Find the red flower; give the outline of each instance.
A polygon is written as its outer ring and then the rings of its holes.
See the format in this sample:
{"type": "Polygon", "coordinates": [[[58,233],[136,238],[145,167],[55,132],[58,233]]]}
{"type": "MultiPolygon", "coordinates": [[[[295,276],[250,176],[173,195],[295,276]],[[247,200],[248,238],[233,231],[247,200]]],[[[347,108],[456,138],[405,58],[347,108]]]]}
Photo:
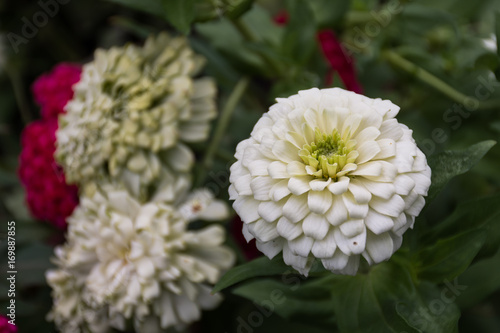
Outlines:
{"type": "MultiPolygon", "coordinates": [[[[344,51],[340,43],[332,30],[325,29],[317,33],[317,37],[323,54],[330,65],[330,69],[325,78],[325,84],[328,86],[332,84],[334,71],[338,73],[346,89],[361,94],[362,90],[361,86],[357,80],[356,73],[354,66],[354,59],[350,58],[344,51]]],[[[279,25],[286,25],[289,18],[287,11],[283,11],[274,16],[274,22],[279,25]]]]}
{"type": "Polygon", "coordinates": [[[2,315],[0,315],[0,333],[17,333],[17,331],[18,331],[16,326],[9,323],[9,319],[2,315]]]}
{"type": "Polygon", "coordinates": [[[78,190],[76,186],[70,186],[66,184],[62,168],[56,164],[53,155],[55,151],[56,133],[58,126],[57,117],[60,113],[64,113],[64,107],[73,96],[72,86],[79,81],[82,70],[80,66],[65,63],[57,65],[50,73],[43,75],[35,81],[32,87],[34,98],[41,108],[42,119],[31,123],[24,130],[21,136],[21,143],[22,149],[19,159],[18,175],[26,191],[26,201],[33,216],[39,219],[47,221],[59,228],[64,229],[66,225],[66,219],[78,204],[78,190]]]}
{"type": "Polygon", "coordinates": [[[72,86],[80,80],[81,72],[81,67],[77,65],[63,63],[58,65],[50,72],[39,77],[33,84],[32,89],[35,101],[40,105],[42,117],[45,118],[55,117],[59,114],[64,112],[64,107],[69,100],[73,98],[73,91],[72,86]]]}
{"type": "Polygon", "coordinates": [[[61,167],[57,166],[54,160],[55,145],[56,139],[55,133],[57,129],[57,118],[38,120],[28,125],[24,130],[22,134],[21,141],[22,149],[19,160],[19,168],[18,173],[21,181],[26,190],[26,200],[33,216],[39,219],[48,221],[57,227],[63,229],[66,227],[66,217],[70,215],[78,203],[78,190],[76,186],[70,186],[66,184],[64,174],[61,167]]]}

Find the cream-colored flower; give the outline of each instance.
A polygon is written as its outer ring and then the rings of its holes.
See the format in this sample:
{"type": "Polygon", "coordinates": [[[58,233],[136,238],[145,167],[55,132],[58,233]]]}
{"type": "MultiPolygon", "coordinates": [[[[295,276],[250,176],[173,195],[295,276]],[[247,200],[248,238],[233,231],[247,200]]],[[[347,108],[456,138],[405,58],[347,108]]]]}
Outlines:
{"type": "MultiPolygon", "coordinates": [[[[108,331],[110,326],[106,307],[95,308],[90,306],[85,302],[84,289],[86,274],[80,274],[80,271],[71,272],[64,268],[66,265],[66,260],[65,256],[67,252],[62,248],[56,249],[56,257],[55,262],[60,268],[47,271],[46,276],[47,281],[52,289],[53,307],[52,311],[48,314],[47,319],[55,323],[61,332],[82,333],[103,333],[108,331]]],[[[87,271],[84,267],[83,272],[87,271]]]]}
{"type": "Polygon", "coordinates": [[[361,256],[371,265],[388,259],[401,245],[403,233],[412,226],[425,203],[424,197],[430,185],[430,171],[424,155],[417,147],[412,137],[412,131],[395,119],[400,108],[387,100],[373,99],[337,88],[320,90],[314,88],[285,99],[279,99],[255,125],[250,138],[239,143],[235,155],[237,162],[232,165],[229,190],[234,208],[244,222],[243,233],[248,241],[255,238],[259,249],[270,258],[281,252],[286,263],[306,276],[314,259],[320,259],[326,269],[342,274],[356,274],[361,256]]]}
{"type": "Polygon", "coordinates": [[[163,33],[155,37],[150,37],[142,48],[131,44],[122,47],[115,47],[108,50],[96,50],[94,61],[84,66],[81,80],[74,86],[75,96],[66,106],[67,114],[60,116],[57,137],[56,159],[64,168],[67,181],[73,183],[83,183],[100,177],[125,180],[134,194],[138,195],[140,185],[149,185],[161,177],[163,172],[189,173],[194,160],[193,154],[183,142],[196,142],[205,140],[208,135],[210,122],[216,115],[215,95],[217,90],[214,81],[209,78],[194,79],[205,61],[191,50],[185,37],[172,37],[163,33]]]}
{"type": "MultiPolygon", "coordinates": [[[[137,332],[158,332],[170,326],[181,327],[200,318],[201,310],[214,308],[221,300],[220,295],[211,295],[210,285],[218,280],[222,272],[233,265],[235,257],[233,252],[222,244],[225,239],[225,230],[218,224],[194,231],[187,230],[188,222],[199,218],[216,219],[227,217],[227,208],[221,206],[221,202],[205,195],[203,204],[197,205],[195,214],[187,209],[195,197],[204,192],[196,192],[186,199],[182,191],[176,193],[180,198],[175,198],[176,202],[156,201],[141,204],[126,191],[107,186],[95,191],[94,196],[82,198],[79,206],[69,219],[68,244],[58,251],[64,252],[65,259],[60,268],[76,276],[81,283],[82,297],[74,302],[95,309],[106,309],[109,326],[123,330],[127,319],[132,319],[137,332]]],[[[53,313],[60,313],[59,307],[55,307],[53,313]]]]}

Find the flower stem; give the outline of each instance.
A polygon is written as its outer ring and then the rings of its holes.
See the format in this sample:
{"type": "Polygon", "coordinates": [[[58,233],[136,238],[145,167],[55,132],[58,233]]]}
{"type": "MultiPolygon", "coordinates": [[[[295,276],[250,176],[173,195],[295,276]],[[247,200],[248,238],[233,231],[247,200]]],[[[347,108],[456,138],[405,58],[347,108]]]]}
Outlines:
{"type": "Polygon", "coordinates": [[[492,100],[480,102],[474,97],[463,94],[448,84],[424,69],[405,59],[395,52],[388,50],[383,53],[383,56],[393,65],[405,71],[434,88],[458,103],[463,104],[468,101],[478,105],[478,109],[488,109],[496,107],[500,107],[500,100],[492,100]]]}
{"type": "Polygon", "coordinates": [[[213,160],[228,125],[232,115],[238,103],[246,89],[249,83],[249,79],[245,77],[240,79],[233,90],[222,111],[212,139],[202,162],[202,167],[200,172],[197,176],[197,185],[200,186],[203,182],[206,176],[206,171],[210,169],[213,164],[213,160]]]}
{"type": "Polygon", "coordinates": [[[11,82],[14,95],[18,107],[21,114],[22,119],[25,125],[31,122],[33,119],[29,106],[27,102],[28,100],[25,94],[22,80],[19,74],[9,66],[5,66],[6,73],[9,78],[11,82]]]}
{"type": "MultiPolygon", "coordinates": [[[[243,37],[246,41],[253,43],[258,41],[257,37],[247,25],[240,19],[231,19],[230,21],[236,29],[243,37]]],[[[279,64],[274,61],[269,55],[264,52],[256,51],[257,54],[262,60],[269,68],[271,70],[276,74],[282,73],[279,64]]]]}

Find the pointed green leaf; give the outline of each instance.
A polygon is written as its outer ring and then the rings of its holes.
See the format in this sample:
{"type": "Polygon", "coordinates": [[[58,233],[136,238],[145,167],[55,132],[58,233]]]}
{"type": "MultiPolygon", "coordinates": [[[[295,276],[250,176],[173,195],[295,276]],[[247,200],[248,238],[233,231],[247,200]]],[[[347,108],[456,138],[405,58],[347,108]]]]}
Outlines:
{"type": "Polygon", "coordinates": [[[480,302],[488,296],[497,291],[500,290],[500,251],[498,251],[496,255],[488,259],[482,260],[470,266],[458,279],[459,284],[467,287],[457,296],[457,304],[463,309],[469,308],[480,302]]]}
{"type": "Polygon", "coordinates": [[[168,22],[172,24],[176,29],[183,33],[187,34],[190,30],[190,26],[193,21],[195,17],[195,12],[194,8],[195,2],[194,0],[161,0],[164,10],[165,16],[168,22]]]}
{"type": "Polygon", "coordinates": [[[470,264],[483,245],[486,239],[486,232],[483,230],[473,230],[445,239],[441,239],[435,244],[420,251],[417,256],[419,262],[418,273],[421,278],[437,282],[441,282],[445,279],[451,280],[463,272],[470,264]]]}
{"type": "Polygon", "coordinates": [[[457,322],[460,316],[460,311],[454,302],[455,296],[455,292],[454,283],[448,282],[440,289],[434,284],[425,281],[420,283],[416,289],[413,297],[405,301],[399,302],[396,307],[397,313],[413,328],[419,332],[426,333],[453,333],[458,332],[457,322]]]}
{"type": "Polygon", "coordinates": [[[492,140],[487,140],[473,145],[468,148],[463,150],[445,151],[439,154],[430,157],[428,161],[432,171],[432,182],[429,191],[428,200],[430,200],[437,195],[450,179],[458,175],[466,173],[468,171],[479,162],[484,155],[497,143],[492,140]]]}
{"type": "Polygon", "coordinates": [[[314,322],[317,326],[330,327],[334,326],[334,309],[328,284],[318,284],[317,281],[309,282],[302,281],[300,277],[291,274],[288,276],[284,275],[280,281],[269,279],[261,279],[247,283],[234,289],[233,293],[252,301],[269,312],[273,312],[286,319],[292,319],[307,322],[314,322]]]}
{"type": "Polygon", "coordinates": [[[220,279],[213,289],[214,293],[222,290],[235,284],[254,277],[263,276],[269,276],[282,274],[292,269],[283,262],[281,256],[277,256],[270,261],[267,257],[261,257],[249,262],[231,269],[220,279]]]}

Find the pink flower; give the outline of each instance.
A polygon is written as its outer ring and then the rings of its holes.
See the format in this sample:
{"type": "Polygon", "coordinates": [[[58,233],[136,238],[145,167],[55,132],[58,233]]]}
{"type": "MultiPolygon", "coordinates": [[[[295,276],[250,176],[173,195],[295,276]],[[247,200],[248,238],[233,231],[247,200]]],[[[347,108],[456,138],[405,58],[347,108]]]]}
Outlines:
{"type": "Polygon", "coordinates": [[[9,319],[2,315],[0,315],[0,333],[17,333],[17,331],[18,331],[16,326],[9,323],[9,319]]]}
{"type": "Polygon", "coordinates": [[[26,191],[26,200],[29,208],[33,216],[39,219],[48,221],[57,227],[63,229],[66,227],[66,217],[70,215],[78,203],[78,190],[76,186],[70,186],[66,184],[64,174],[62,168],[55,163],[53,155],[55,151],[55,143],[56,139],[55,134],[58,125],[56,117],[51,119],[44,119],[33,122],[26,127],[22,134],[21,141],[22,149],[19,160],[19,177],[26,191]]]}
{"type": "Polygon", "coordinates": [[[41,76],[34,82],[32,89],[35,101],[40,105],[42,117],[45,118],[57,117],[57,115],[64,112],[64,107],[69,100],[73,98],[73,91],[72,86],[80,80],[81,70],[82,72],[81,66],[72,64],[62,63],[55,66],[52,71],[41,76]]]}

